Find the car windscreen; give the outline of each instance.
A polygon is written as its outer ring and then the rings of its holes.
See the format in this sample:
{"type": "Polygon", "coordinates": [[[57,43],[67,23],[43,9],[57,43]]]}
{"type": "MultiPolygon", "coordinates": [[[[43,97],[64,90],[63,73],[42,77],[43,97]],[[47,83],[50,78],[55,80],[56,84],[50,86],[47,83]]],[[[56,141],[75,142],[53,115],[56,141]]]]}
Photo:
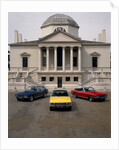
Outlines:
{"type": "Polygon", "coordinates": [[[53,91],[51,96],[69,96],[67,91],[53,91]]]}
{"type": "Polygon", "coordinates": [[[32,91],[30,90],[34,91],[37,89],[34,87],[29,87],[25,90],[28,91],[32,91]]]}
{"type": "Polygon", "coordinates": [[[86,92],[91,91],[95,91],[95,89],[91,87],[87,88],[84,88],[84,89],[86,92]]]}

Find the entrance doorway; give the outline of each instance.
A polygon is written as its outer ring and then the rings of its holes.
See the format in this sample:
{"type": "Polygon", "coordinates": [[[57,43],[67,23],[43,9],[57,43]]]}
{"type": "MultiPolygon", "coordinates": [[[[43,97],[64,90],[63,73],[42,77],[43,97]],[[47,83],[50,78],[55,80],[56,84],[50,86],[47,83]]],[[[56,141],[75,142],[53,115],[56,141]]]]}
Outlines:
{"type": "Polygon", "coordinates": [[[62,86],[62,77],[58,77],[57,80],[58,89],[59,88],[63,87],[62,86]]]}
{"type": "Polygon", "coordinates": [[[57,65],[58,67],[62,67],[62,47],[58,47],[57,50],[57,65]]]}

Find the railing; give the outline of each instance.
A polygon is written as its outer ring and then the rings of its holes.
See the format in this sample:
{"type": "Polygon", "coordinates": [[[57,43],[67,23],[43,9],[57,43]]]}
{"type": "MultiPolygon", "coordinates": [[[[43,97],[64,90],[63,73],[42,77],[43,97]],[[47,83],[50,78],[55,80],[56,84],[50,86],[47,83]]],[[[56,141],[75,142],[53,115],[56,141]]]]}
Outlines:
{"type": "Polygon", "coordinates": [[[100,72],[111,72],[111,71],[110,67],[82,67],[82,71],[86,71],[95,72],[95,71],[100,72]]]}
{"type": "Polygon", "coordinates": [[[36,69],[38,69],[38,67],[11,67],[10,70],[12,70],[8,72],[19,72],[26,71],[31,72],[35,70],[36,69]]]}
{"type": "Polygon", "coordinates": [[[89,83],[93,83],[91,82],[95,83],[93,82],[98,83],[110,83],[111,82],[111,78],[92,78],[90,79],[82,82],[82,84],[83,86],[89,83]]]}
{"type": "Polygon", "coordinates": [[[61,67],[57,67],[57,70],[62,70],[63,69],[62,66],[61,67]]]}

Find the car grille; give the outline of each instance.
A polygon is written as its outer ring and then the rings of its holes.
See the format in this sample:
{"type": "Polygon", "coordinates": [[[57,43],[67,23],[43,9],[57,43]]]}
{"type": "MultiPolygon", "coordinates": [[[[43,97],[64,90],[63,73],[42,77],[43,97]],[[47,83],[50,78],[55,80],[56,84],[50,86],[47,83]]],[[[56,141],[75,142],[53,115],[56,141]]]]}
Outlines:
{"type": "Polygon", "coordinates": [[[99,95],[99,98],[106,98],[106,95],[99,95]]]}
{"type": "Polygon", "coordinates": [[[66,105],[66,103],[55,103],[55,106],[58,107],[65,107],[66,105]]]}
{"type": "Polygon", "coordinates": [[[19,98],[23,98],[23,96],[21,95],[16,96],[19,98]]]}

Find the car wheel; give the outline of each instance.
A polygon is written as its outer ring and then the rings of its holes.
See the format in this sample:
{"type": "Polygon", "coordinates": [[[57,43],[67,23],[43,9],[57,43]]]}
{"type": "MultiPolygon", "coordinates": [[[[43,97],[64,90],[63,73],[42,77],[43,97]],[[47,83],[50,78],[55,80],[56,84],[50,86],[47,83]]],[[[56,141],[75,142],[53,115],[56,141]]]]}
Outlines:
{"type": "Polygon", "coordinates": [[[43,97],[46,98],[47,96],[46,92],[45,94],[44,92],[43,97]]]}
{"type": "Polygon", "coordinates": [[[89,96],[89,101],[91,102],[95,101],[94,100],[93,96],[89,96]]]}
{"type": "Polygon", "coordinates": [[[71,111],[72,107],[69,107],[68,110],[71,111]]]}
{"type": "Polygon", "coordinates": [[[19,100],[21,99],[17,98],[18,101],[21,101],[19,100]]]}
{"type": "Polygon", "coordinates": [[[54,108],[50,107],[50,111],[53,111],[53,109],[54,108]]]}
{"type": "Polygon", "coordinates": [[[35,99],[34,98],[33,96],[30,96],[29,100],[30,98],[30,102],[31,102],[35,99]]]}
{"type": "Polygon", "coordinates": [[[73,94],[74,98],[78,98],[77,97],[76,93],[73,94]]]}

